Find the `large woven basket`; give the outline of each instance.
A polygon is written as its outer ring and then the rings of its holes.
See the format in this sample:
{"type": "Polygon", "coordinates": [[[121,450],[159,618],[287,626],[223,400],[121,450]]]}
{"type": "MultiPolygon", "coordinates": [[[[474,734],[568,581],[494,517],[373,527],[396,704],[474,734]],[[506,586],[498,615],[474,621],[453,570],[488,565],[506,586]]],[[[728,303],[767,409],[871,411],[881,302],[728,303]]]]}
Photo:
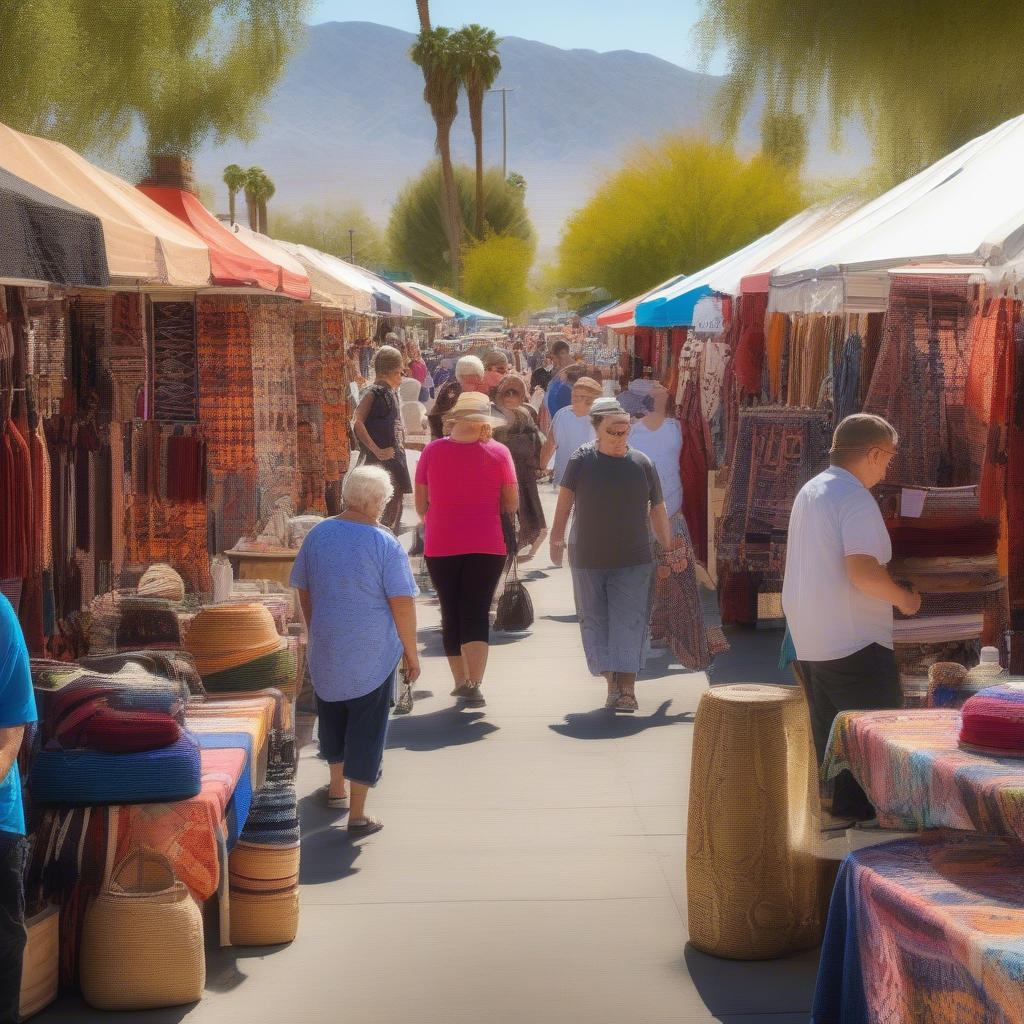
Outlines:
{"type": "MultiPolygon", "coordinates": [[[[258,883],[279,883],[275,888],[283,888],[297,884],[300,864],[300,844],[275,845],[257,844],[240,840],[230,853],[229,866],[232,888],[256,890],[258,883]]],[[[260,889],[265,890],[267,886],[259,885],[260,889]]]]}
{"type": "Polygon", "coordinates": [[[53,1001],[58,993],[59,961],[59,907],[52,904],[26,921],[27,941],[24,954],[20,995],[20,1020],[24,1020],[39,1012],[53,1001]]]}
{"type": "Polygon", "coordinates": [[[83,996],[90,1005],[100,1010],[138,1010],[182,1005],[200,1000],[205,982],[205,966],[203,924],[200,910],[183,883],[176,879],[168,859],[149,850],[140,850],[126,857],[114,872],[109,883],[90,906],[84,921],[80,954],[80,982],[83,996]]]}
{"type": "Polygon", "coordinates": [[[192,619],[184,643],[185,649],[193,656],[197,668],[202,676],[230,670],[260,657],[283,650],[287,645],[287,639],[278,633],[273,617],[264,604],[251,603],[204,606],[192,619]]]}
{"type": "Polygon", "coordinates": [[[710,689],[701,698],[695,721],[687,836],[687,884],[690,940],[706,953],[733,959],[768,959],[817,945],[821,940],[835,865],[814,855],[819,839],[816,799],[816,767],[805,700],[799,687],[739,685],[710,689]]]}
{"type": "Polygon", "coordinates": [[[297,933],[299,913],[299,901],[297,886],[287,892],[272,894],[253,894],[232,890],[230,901],[230,931],[232,945],[267,946],[291,942],[297,933]]]}

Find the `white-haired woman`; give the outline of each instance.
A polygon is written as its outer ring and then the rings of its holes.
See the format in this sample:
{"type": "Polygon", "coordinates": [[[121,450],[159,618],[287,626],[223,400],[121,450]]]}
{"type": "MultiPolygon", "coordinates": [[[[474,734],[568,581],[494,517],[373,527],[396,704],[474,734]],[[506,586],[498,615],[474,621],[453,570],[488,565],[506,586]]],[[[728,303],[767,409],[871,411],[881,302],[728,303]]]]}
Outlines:
{"type": "Polygon", "coordinates": [[[417,466],[415,495],[416,509],[425,525],[425,560],[441,606],[443,644],[456,687],[451,693],[470,707],[484,706],[481,688],[489,652],[489,616],[491,604],[508,555],[501,515],[514,515],[518,508],[519,494],[514,464],[509,449],[490,438],[495,421],[487,395],[469,391],[461,395],[447,417],[450,435],[426,445],[417,466]]]}
{"type": "Polygon", "coordinates": [[[630,416],[614,398],[599,398],[590,409],[597,441],[583,445],[573,454],[562,477],[550,539],[552,563],[562,565],[568,516],[574,511],[569,547],[575,598],[585,653],[590,671],[607,679],[606,707],[626,713],[636,712],[635,680],[644,660],[655,568],[651,533],[666,551],[677,546],[672,537],[658,473],[647,456],[629,446],[630,416]]]}
{"type": "Polygon", "coordinates": [[[461,393],[480,393],[487,394],[487,389],[484,383],[485,371],[482,361],[477,356],[467,355],[459,359],[455,366],[454,379],[437,389],[434,404],[428,417],[432,436],[435,440],[443,437],[445,419],[454,407],[461,393]]]}
{"type": "Polygon", "coordinates": [[[308,663],[318,706],[320,749],[330,768],[330,781],[323,794],[328,806],[339,810],[348,806],[347,780],[352,801],[347,831],[356,837],[378,831],[383,823],[365,813],[367,794],[380,778],[387,728],[397,669],[402,659],[412,681],[421,674],[416,639],[415,584],[407,556],[398,540],[378,523],[394,489],[389,474],[381,467],[359,466],[347,475],[343,488],[343,513],[317,524],[306,537],[293,565],[290,582],[297,589],[308,632],[308,663]]]}
{"type": "Polygon", "coordinates": [[[376,352],[374,358],[375,381],[360,399],[353,420],[354,431],[363,448],[361,464],[379,465],[387,471],[392,483],[392,495],[382,517],[382,523],[393,532],[397,532],[401,519],[404,495],[412,493],[412,484],[404,449],[404,433],[401,417],[401,403],[397,391],[403,380],[404,358],[398,349],[385,345],[376,352]]]}

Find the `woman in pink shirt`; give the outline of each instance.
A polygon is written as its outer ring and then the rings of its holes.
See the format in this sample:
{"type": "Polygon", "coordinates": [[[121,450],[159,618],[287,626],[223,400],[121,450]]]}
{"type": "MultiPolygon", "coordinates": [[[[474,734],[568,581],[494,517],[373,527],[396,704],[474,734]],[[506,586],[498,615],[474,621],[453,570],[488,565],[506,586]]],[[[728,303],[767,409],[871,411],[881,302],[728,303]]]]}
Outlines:
{"type": "Polygon", "coordinates": [[[425,560],[441,606],[443,644],[456,686],[451,693],[471,708],[485,705],[481,687],[488,656],[490,607],[507,558],[501,514],[514,515],[519,503],[517,478],[509,449],[490,438],[494,423],[487,395],[465,391],[445,419],[450,425],[449,436],[431,442],[422,453],[416,470],[415,507],[425,525],[425,560]]]}

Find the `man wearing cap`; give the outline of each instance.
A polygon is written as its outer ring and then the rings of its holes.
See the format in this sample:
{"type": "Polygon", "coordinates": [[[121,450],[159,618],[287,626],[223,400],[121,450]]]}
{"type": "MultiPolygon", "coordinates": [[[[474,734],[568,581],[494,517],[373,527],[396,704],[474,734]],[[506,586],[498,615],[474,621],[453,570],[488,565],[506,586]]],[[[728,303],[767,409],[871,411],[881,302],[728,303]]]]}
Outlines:
{"type": "Polygon", "coordinates": [[[595,434],[590,415],[591,407],[596,399],[601,396],[602,390],[598,382],[588,377],[580,377],[572,386],[571,403],[554,414],[548,435],[541,453],[540,466],[547,467],[553,454],[555,458],[553,480],[555,486],[559,486],[569,460],[579,447],[594,440],[595,434]]]}
{"type": "MultiPolygon", "coordinates": [[[[830,467],[805,484],[796,497],[790,517],[782,603],[802,673],[806,679],[812,730],[819,762],[824,759],[833,722],[841,711],[898,708],[903,706],[899,672],[893,649],[893,606],[909,617],[920,609],[920,595],[895,583],[885,567],[892,557],[891,541],[878,505],[869,489],[882,481],[896,453],[899,438],[894,428],[879,416],[858,414],[846,417],[834,430],[830,467]]],[[[849,771],[836,778],[832,806],[833,824],[841,826],[874,818],[874,808],[849,771]]]]}

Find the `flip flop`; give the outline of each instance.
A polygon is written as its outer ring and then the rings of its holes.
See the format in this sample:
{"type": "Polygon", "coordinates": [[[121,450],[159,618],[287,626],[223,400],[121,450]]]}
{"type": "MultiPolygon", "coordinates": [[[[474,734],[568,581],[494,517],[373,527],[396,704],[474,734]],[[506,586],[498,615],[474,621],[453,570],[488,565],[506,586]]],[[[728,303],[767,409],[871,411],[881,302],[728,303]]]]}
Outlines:
{"type": "Polygon", "coordinates": [[[349,798],[347,795],[342,797],[334,797],[330,795],[330,789],[328,784],[319,789],[318,793],[323,804],[330,809],[339,810],[347,810],[349,807],[349,798]]]}
{"type": "Polygon", "coordinates": [[[367,817],[356,823],[350,822],[347,828],[348,835],[353,838],[359,838],[373,834],[383,829],[383,822],[378,819],[367,817]]]}

